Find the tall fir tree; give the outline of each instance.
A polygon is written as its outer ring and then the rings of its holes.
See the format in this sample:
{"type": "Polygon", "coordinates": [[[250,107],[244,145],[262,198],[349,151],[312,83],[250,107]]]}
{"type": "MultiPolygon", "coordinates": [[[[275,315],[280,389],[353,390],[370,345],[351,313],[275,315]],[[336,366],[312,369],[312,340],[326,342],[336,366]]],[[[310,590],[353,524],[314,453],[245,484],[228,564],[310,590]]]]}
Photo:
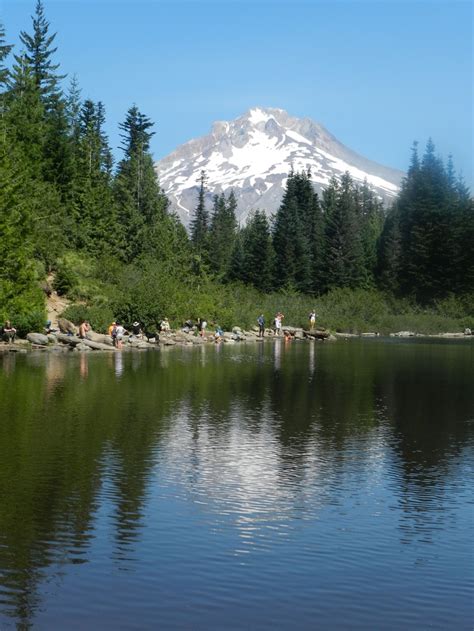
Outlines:
{"type": "Polygon", "coordinates": [[[134,105],[128,111],[124,122],[120,124],[124,157],[119,163],[114,185],[116,202],[118,209],[118,220],[115,225],[116,233],[116,241],[124,261],[130,261],[144,253],[157,254],[158,243],[163,249],[162,224],[168,217],[167,210],[168,202],[159,185],[150,151],[150,140],[154,133],[150,130],[154,123],[134,105]]]}
{"type": "Polygon", "coordinates": [[[311,261],[310,250],[305,225],[305,220],[302,216],[302,212],[298,202],[298,178],[292,171],[289,176],[281,204],[275,216],[273,227],[273,244],[275,252],[275,271],[274,284],[277,289],[285,287],[308,293],[311,287],[311,261]]]}
{"type": "Polygon", "coordinates": [[[205,172],[203,169],[200,174],[199,183],[198,203],[192,220],[190,226],[191,241],[197,255],[206,258],[209,240],[209,214],[206,208],[205,198],[206,194],[206,185],[207,177],[205,172]]]}
{"type": "Polygon", "coordinates": [[[236,200],[233,191],[231,191],[227,200],[224,194],[214,196],[214,201],[209,233],[210,245],[208,253],[208,257],[211,270],[220,277],[226,277],[228,270],[236,235],[237,222],[235,214],[236,206],[236,200]]]}
{"type": "MultiPolygon", "coordinates": [[[[8,68],[6,64],[6,60],[14,46],[6,43],[6,35],[4,26],[0,21],[0,95],[4,93],[8,80],[9,72],[8,68]]],[[[0,103],[0,107],[3,105],[0,103]]]]}
{"type": "Polygon", "coordinates": [[[54,95],[58,96],[61,93],[59,83],[65,76],[57,73],[60,64],[53,62],[53,57],[58,48],[52,46],[57,33],[49,34],[50,25],[45,16],[44,10],[44,6],[41,0],[37,0],[35,9],[35,13],[32,17],[32,22],[33,32],[30,34],[25,31],[21,31],[20,35],[20,39],[25,48],[24,58],[27,64],[31,67],[33,76],[41,97],[46,106],[52,105],[51,99],[54,95]]]}
{"type": "Polygon", "coordinates": [[[377,252],[378,243],[383,229],[385,217],[382,202],[377,199],[376,195],[365,180],[361,187],[358,188],[357,203],[357,209],[358,221],[360,228],[360,236],[363,255],[364,281],[365,286],[370,287],[374,286],[378,263],[377,252]]]}
{"type": "Polygon", "coordinates": [[[341,178],[340,183],[331,182],[324,194],[325,228],[326,245],[325,250],[325,257],[326,287],[330,289],[336,287],[344,287],[355,288],[362,285],[365,277],[363,253],[360,234],[360,224],[358,220],[356,191],[350,175],[346,172],[341,178]]]}
{"type": "Polygon", "coordinates": [[[242,231],[242,245],[241,280],[252,285],[256,288],[263,292],[268,292],[272,290],[273,283],[274,261],[275,257],[272,242],[269,222],[264,212],[258,210],[251,214],[244,229],[242,231]]]}

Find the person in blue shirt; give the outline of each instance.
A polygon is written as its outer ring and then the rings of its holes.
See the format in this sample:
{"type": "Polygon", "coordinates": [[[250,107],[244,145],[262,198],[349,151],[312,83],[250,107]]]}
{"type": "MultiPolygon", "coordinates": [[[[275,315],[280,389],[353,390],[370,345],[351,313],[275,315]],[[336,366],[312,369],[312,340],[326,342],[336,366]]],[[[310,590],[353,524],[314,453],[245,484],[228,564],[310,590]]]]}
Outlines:
{"type": "Polygon", "coordinates": [[[262,314],[257,318],[257,322],[259,327],[259,332],[258,337],[264,337],[265,328],[265,324],[264,315],[262,314]]]}

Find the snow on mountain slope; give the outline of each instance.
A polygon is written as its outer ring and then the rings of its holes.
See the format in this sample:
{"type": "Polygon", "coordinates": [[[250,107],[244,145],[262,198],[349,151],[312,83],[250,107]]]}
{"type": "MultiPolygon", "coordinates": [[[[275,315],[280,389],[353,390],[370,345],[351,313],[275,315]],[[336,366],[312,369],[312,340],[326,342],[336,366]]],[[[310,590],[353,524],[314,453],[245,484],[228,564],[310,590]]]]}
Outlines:
{"type": "Polygon", "coordinates": [[[201,170],[206,171],[209,202],[214,193],[227,192],[233,189],[238,203],[238,219],[243,222],[252,210],[258,208],[272,214],[278,208],[288,175],[292,167],[296,171],[310,168],[315,189],[320,192],[333,176],[339,177],[348,170],[355,181],[361,183],[366,179],[382,199],[389,201],[396,196],[403,173],[368,160],[345,147],[323,127],[307,118],[299,119],[280,109],[255,107],[232,122],[215,122],[209,135],[188,142],[155,164],[160,183],[185,225],[189,224],[197,201],[198,181],[201,170]]]}

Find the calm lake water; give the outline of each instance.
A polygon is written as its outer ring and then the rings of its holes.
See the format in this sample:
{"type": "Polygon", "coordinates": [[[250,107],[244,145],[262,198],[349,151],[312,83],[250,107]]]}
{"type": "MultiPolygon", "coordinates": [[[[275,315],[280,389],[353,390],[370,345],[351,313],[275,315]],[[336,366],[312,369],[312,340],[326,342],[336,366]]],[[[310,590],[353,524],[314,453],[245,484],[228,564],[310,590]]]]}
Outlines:
{"type": "Polygon", "coordinates": [[[473,556],[474,346],[471,342],[362,340],[330,344],[284,342],[109,355],[0,355],[0,629],[147,629],[234,630],[247,629],[472,629],[473,621],[474,560],[473,556]]]}

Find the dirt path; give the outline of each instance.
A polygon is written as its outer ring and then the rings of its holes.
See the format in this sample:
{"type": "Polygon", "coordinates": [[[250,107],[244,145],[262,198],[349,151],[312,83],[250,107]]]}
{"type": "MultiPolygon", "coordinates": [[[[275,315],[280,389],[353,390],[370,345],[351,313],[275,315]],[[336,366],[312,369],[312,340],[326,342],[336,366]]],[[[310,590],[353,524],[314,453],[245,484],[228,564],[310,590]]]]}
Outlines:
{"type": "MultiPolygon", "coordinates": [[[[70,300],[63,296],[58,296],[57,292],[53,291],[49,297],[47,296],[46,300],[47,320],[51,320],[51,327],[57,330],[58,326],[57,320],[60,315],[65,309],[65,308],[71,304],[70,300]]],[[[54,280],[54,276],[52,273],[48,278],[48,282],[52,287],[54,280]]]]}

